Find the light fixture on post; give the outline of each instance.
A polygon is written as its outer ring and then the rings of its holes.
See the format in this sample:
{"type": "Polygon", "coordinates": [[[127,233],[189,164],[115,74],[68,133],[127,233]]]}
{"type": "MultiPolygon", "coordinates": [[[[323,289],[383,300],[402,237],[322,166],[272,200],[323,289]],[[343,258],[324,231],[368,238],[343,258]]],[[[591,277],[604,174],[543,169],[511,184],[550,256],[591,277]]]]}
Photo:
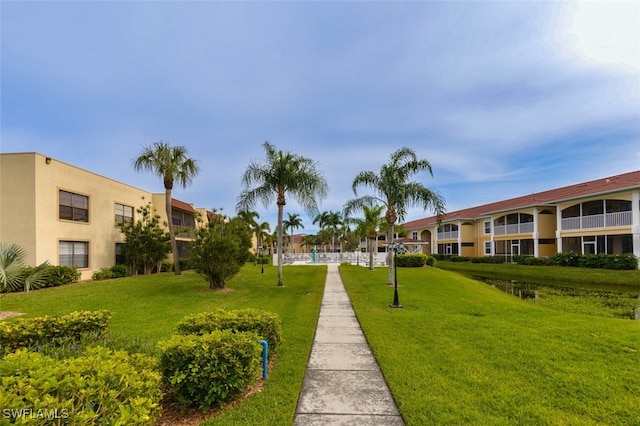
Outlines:
{"type": "Polygon", "coordinates": [[[394,298],[393,303],[388,306],[395,308],[400,308],[404,307],[399,303],[398,289],[397,270],[397,255],[398,251],[404,248],[403,243],[398,243],[392,242],[388,247],[393,250],[394,254],[393,260],[394,272],[394,298]]]}
{"type": "Polygon", "coordinates": [[[261,270],[261,274],[264,274],[264,246],[261,246],[260,249],[260,256],[261,270]]]}

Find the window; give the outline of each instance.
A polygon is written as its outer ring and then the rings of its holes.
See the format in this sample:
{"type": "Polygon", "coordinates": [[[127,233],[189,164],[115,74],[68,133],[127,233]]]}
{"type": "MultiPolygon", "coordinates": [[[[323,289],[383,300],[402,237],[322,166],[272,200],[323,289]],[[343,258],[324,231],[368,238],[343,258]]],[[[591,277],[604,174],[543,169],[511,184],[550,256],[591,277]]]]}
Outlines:
{"type": "Polygon", "coordinates": [[[124,244],[122,243],[116,243],[115,246],[115,264],[119,265],[121,264],[125,264],[126,260],[123,252],[123,248],[124,244]]]}
{"type": "Polygon", "coordinates": [[[80,268],[88,268],[88,242],[66,241],[59,241],[59,266],[74,266],[80,268]]]}
{"type": "Polygon", "coordinates": [[[124,223],[129,223],[133,221],[133,207],[117,203],[115,205],[115,219],[116,225],[120,225],[124,223]]]}
{"type": "Polygon", "coordinates": [[[491,251],[492,245],[491,241],[486,241],[484,244],[484,251],[485,255],[491,255],[492,253],[492,249],[491,251]]]}
{"type": "Polygon", "coordinates": [[[484,234],[490,234],[491,232],[491,221],[485,221],[484,224],[484,234]]]}
{"type": "Polygon", "coordinates": [[[61,190],[59,192],[59,219],[81,222],[88,222],[88,198],[89,197],[61,190]]]}
{"type": "Polygon", "coordinates": [[[413,231],[412,234],[412,239],[417,240],[418,238],[418,233],[417,231],[413,231]]]}

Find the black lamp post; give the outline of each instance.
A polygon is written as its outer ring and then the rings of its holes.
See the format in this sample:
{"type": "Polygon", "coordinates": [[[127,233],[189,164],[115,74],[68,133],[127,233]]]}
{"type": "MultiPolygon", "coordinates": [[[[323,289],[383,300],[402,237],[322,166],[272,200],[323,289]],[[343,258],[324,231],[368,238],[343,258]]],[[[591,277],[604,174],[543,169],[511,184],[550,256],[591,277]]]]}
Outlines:
{"type": "Polygon", "coordinates": [[[264,274],[264,246],[261,246],[260,249],[260,256],[261,270],[261,274],[264,274]]]}
{"type": "Polygon", "coordinates": [[[395,308],[400,308],[404,307],[399,303],[398,289],[397,270],[397,256],[398,250],[403,248],[403,243],[391,243],[388,247],[394,251],[394,256],[393,260],[394,266],[394,298],[393,303],[388,306],[395,308]]]}

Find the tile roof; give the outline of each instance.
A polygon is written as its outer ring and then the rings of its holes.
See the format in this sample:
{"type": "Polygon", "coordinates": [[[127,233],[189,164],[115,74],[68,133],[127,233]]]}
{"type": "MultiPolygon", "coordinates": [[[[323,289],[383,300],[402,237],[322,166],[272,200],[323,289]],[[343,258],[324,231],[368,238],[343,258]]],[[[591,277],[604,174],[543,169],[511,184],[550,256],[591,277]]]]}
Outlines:
{"type": "MultiPolygon", "coordinates": [[[[539,206],[591,195],[604,194],[630,188],[640,188],[640,170],[590,181],[554,189],[496,202],[451,212],[444,215],[443,221],[474,219],[496,212],[507,211],[530,206],[539,206]]],[[[403,225],[408,230],[420,228],[435,224],[438,219],[434,216],[407,222],[403,225]]]]}
{"type": "Polygon", "coordinates": [[[196,211],[193,205],[173,198],[171,200],[171,206],[176,209],[181,210],[186,212],[195,213],[196,211]]]}

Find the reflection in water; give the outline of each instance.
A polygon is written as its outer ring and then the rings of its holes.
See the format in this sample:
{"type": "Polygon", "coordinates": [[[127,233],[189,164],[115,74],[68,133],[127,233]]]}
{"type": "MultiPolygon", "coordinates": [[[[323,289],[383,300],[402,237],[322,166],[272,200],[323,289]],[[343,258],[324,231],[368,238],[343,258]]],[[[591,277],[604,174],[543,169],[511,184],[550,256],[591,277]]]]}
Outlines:
{"type": "Polygon", "coordinates": [[[479,277],[472,277],[473,279],[484,282],[504,292],[525,300],[532,300],[548,306],[574,312],[578,311],[570,308],[567,301],[574,300],[576,305],[584,305],[584,301],[593,306],[593,313],[580,308],[579,312],[594,315],[602,315],[603,310],[609,311],[607,316],[640,320],[640,289],[630,289],[624,286],[618,289],[608,288],[590,288],[566,287],[555,285],[546,285],[509,280],[502,280],[479,277]]]}

